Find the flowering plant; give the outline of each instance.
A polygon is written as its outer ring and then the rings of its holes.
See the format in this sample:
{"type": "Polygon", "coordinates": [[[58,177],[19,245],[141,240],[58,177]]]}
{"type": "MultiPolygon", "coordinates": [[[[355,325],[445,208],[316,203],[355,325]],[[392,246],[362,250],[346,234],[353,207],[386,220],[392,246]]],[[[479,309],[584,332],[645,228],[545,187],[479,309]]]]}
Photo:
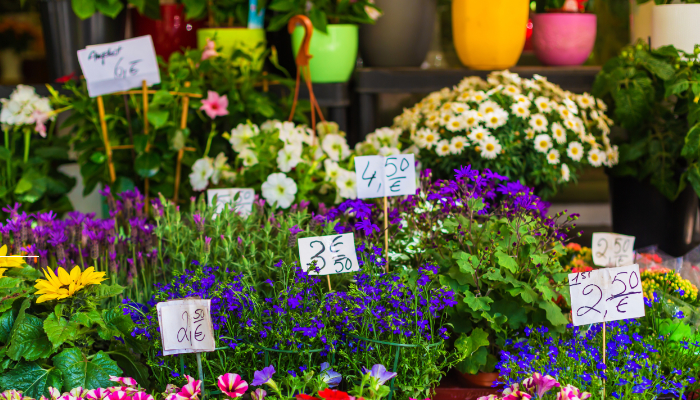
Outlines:
{"type": "Polygon", "coordinates": [[[645,299],[653,299],[654,292],[663,293],[668,296],[675,296],[682,301],[692,305],[697,305],[698,299],[698,288],[688,280],[681,277],[679,273],[667,268],[655,268],[655,269],[640,270],[640,272],[645,299]]]}
{"type": "Polygon", "coordinates": [[[279,12],[271,18],[268,29],[274,31],[286,26],[290,18],[296,15],[304,15],[308,16],[314,27],[322,32],[327,33],[327,24],[367,24],[374,23],[381,15],[381,10],[374,4],[374,0],[276,0],[270,0],[269,9],[279,12]]]}
{"type": "Polygon", "coordinates": [[[565,270],[573,273],[578,272],[586,272],[597,268],[594,264],[592,258],[592,250],[588,247],[581,246],[575,243],[568,243],[565,247],[565,252],[561,253],[559,261],[565,270]]]}
{"type": "MultiPolygon", "coordinates": [[[[486,81],[476,77],[466,78],[452,90],[447,88],[431,94],[395,118],[393,127],[402,131],[398,147],[408,152],[416,152],[423,166],[432,169],[438,178],[447,178],[453,170],[467,161],[477,169],[488,168],[534,187],[540,196],[552,196],[585,166],[615,166],[619,160],[617,147],[611,146],[608,138],[610,121],[605,114],[606,107],[604,103],[588,94],[578,95],[563,90],[537,74],[533,79],[524,79],[513,73],[504,71],[491,73],[486,81]]],[[[370,144],[360,144],[360,154],[376,154],[382,149],[370,144]]]]}
{"type": "Polygon", "coordinates": [[[73,179],[56,170],[59,166],[68,162],[67,139],[56,137],[53,127],[56,113],[51,106],[48,98],[39,96],[31,86],[18,85],[8,99],[1,99],[0,126],[4,134],[4,141],[0,147],[0,201],[4,204],[12,204],[16,201],[24,203],[26,208],[36,210],[49,208],[58,212],[68,211],[72,208],[66,196],[75,183],[73,179]],[[38,134],[40,138],[32,140],[33,134],[38,134]],[[49,122],[51,128],[46,128],[49,122]]]}
{"type": "Polygon", "coordinates": [[[298,126],[291,122],[280,122],[272,119],[259,126],[250,123],[240,124],[225,136],[230,142],[231,146],[237,155],[232,167],[226,164],[226,157],[221,153],[213,160],[206,157],[195,162],[190,179],[192,186],[195,190],[203,190],[224,180],[228,180],[227,185],[238,187],[251,187],[262,192],[262,196],[272,207],[288,208],[296,201],[310,201],[315,204],[331,201],[338,201],[342,198],[354,198],[356,194],[356,180],[354,170],[350,170],[352,161],[351,154],[343,133],[339,131],[336,123],[323,123],[318,125],[316,134],[302,125],[298,126]]]}
{"type": "Polygon", "coordinates": [[[572,385],[563,386],[554,378],[548,375],[544,376],[536,371],[532,376],[526,378],[520,383],[514,383],[510,386],[504,389],[500,396],[494,395],[482,396],[476,400],[528,400],[535,396],[538,399],[548,399],[567,400],[586,400],[592,396],[591,393],[585,392],[572,385]],[[548,391],[550,395],[547,396],[548,391]]]}
{"type": "Polygon", "coordinates": [[[568,12],[575,13],[589,11],[593,2],[586,0],[536,0],[536,11],[539,12],[551,11],[558,12],[568,12]]]}

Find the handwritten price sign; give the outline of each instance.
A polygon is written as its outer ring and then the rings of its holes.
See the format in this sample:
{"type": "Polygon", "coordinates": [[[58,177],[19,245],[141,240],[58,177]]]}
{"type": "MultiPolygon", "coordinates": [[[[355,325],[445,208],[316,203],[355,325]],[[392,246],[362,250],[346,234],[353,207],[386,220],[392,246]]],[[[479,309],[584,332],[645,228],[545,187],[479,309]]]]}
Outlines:
{"type": "Polygon", "coordinates": [[[372,198],[405,195],[415,195],[416,189],[416,181],[415,162],[413,154],[404,154],[400,155],[385,157],[381,156],[363,156],[355,158],[355,167],[357,179],[357,190],[358,198],[372,198]]]}
{"type": "Polygon", "coordinates": [[[301,263],[303,269],[313,275],[326,275],[358,271],[360,270],[355,249],[353,232],[344,234],[304,238],[298,239],[298,244],[301,263]],[[315,260],[317,272],[310,271],[310,266],[315,260]]]}
{"type": "Polygon", "coordinates": [[[224,211],[226,205],[229,204],[229,209],[237,212],[244,216],[248,215],[252,212],[252,208],[255,197],[255,193],[253,189],[229,188],[225,189],[211,189],[207,190],[208,203],[210,207],[214,206],[214,202],[216,199],[216,213],[217,215],[224,211]]]}
{"type": "Polygon", "coordinates": [[[89,96],[93,97],[126,90],[142,86],[142,81],[146,81],[148,86],[160,83],[160,75],[153,44],[151,37],[149,35],[116,42],[88,47],[77,52],[79,62],[84,76],[87,82],[89,96]]]}
{"type": "Polygon", "coordinates": [[[573,273],[568,275],[570,288],[573,322],[576,326],[609,321],[643,317],[645,313],[641,281],[638,264],[615,268],[607,268],[586,272],[573,273]]]}
{"type": "Polygon", "coordinates": [[[157,310],[164,355],[188,353],[210,352],[215,350],[215,342],[213,332],[213,327],[210,312],[211,299],[184,299],[158,303],[157,310]]]}
{"type": "Polygon", "coordinates": [[[594,233],[592,239],[592,255],[594,264],[599,266],[612,267],[629,265],[634,262],[634,247],[635,237],[611,233],[594,233]]]}

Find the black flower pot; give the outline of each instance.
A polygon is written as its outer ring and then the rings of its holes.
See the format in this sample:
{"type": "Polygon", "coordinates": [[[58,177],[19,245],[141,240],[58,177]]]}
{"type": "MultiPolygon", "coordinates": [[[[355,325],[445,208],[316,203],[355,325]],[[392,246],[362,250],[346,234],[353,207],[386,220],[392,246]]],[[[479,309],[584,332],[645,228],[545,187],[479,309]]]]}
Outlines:
{"type": "Polygon", "coordinates": [[[648,182],[640,182],[634,178],[609,176],[613,231],[621,234],[632,235],[636,237],[635,248],[641,248],[652,245],[658,245],[661,250],[675,257],[681,256],[688,252],[693,246],[693,235],[698,209],[698,196],[689,184],[675,201],[668,200],[661,192],[648,182]]]}

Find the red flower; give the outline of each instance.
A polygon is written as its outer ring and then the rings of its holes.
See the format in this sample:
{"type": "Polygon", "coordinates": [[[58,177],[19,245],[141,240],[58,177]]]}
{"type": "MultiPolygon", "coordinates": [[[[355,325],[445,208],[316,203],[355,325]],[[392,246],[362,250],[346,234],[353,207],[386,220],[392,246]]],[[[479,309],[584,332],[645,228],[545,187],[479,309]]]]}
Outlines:
{"type": "Polygon", "coordinates": [[[69,81],[69,80],[73,80],[75,77],[75,72],[73,72],[68,75],[66,75],[62,77],[57,78],[55,81],[57,83],[65,83],[69,81]]]}
{"type": "Polygon", "coordinates": [[[327,400],[349,400],[350,396],[345,392],[328,388],[326,389],[318,392],[319,396],[324,399],[327,400]]]}
{"type": "Polygon", "coordinates": [[[297,400],[320,400],[319,398],[304,394],[299,394],[295,396],[297,400]]]}

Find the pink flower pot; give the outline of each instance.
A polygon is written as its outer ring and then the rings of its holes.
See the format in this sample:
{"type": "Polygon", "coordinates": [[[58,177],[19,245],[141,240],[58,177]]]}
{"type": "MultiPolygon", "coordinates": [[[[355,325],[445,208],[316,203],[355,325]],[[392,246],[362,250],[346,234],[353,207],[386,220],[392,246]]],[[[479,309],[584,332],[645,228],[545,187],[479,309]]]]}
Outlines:
{"type": "Polygon", "coordinates": [[[586,61],[592,50],[596,39],[596,28],[597,20],[596,15],[583,13],[542,13],[533,15],[533,27],[532,42],[535,55],[543,64],[555,66],[566,66],[579,65],[586,61]]]}

